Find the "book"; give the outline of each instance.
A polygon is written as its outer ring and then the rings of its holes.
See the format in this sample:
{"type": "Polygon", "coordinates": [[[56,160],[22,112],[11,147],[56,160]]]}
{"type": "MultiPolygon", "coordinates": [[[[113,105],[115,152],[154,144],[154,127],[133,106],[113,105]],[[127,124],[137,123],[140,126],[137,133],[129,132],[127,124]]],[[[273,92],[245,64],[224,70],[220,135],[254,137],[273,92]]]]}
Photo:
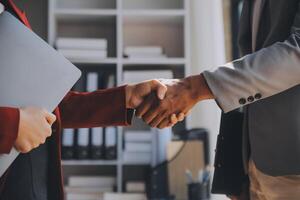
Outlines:
{"type": "Polygon", "coordinates": [[[124,151],[123,154],[123,159],[124,163],[129,164],[151,164],[152,160],[152,153],[138,152],[130,152],[124,151]]]}
{"type": "Polygon", "coordinates": [[[109,127],[105,128],[105,158],[109,160],[113,160],[117,158],[117,131],[116,127],[109,127]]]}
{"type": "Polygon", "coordinates": [[[87,92],[92,92],[98,89],[98,73],[94,72],[89,72],[91,73],[87,73],[87,75],[86,88],[87,92]]]}
{"type": "MultiPolygon", "coordinates": [[[[91,133],[90,138],[91,136],[90,151],[90,155],[91,159],[100,159],[104,157],[103,146],[103,128],[101,127],[93,127],[95,128],[91,128],[91,133]]],[[[95,72],[90,72],[88,73],[87,74],[87,78],[86,87],[88,92],[92,92],[97,90],[98,89],[99,79],[99,74],[95,72]]]]}
{"type": "Polygon", "coordinates": [[[124,138],[125,138],[125,142],[152,142],[153,135],[151,131],[126,131],[124,135],[125,135],[124,138]]]}
{"type": "Polygon", "coordinates": [[[163,78],[167,79],[171,79],[173,78],[173,74],[172,70],[143,70],[139,71],[124,71],[123,76],[124,82],[129,83],[134,83],[143,81],[147,80],[163,78]]]}
{"type": "Polygon", "coordinates": [[[104,138],[103,132],[103,128],[101,127],[96,127],[91,129],[91,146],[90,144],[91,152],[91,159],[100,159],[104,157],[103,142],[103,136],[104,138]]]}
{"type": "Polygon", "coordinates": [[[141,194],[135,193],[137,194],[115,193],[105,193],[103,199],[104,200],[147,200],[147,199],[146,195],[142,193],[141,194]]]}
{"type": "Polygon", "coordinates": [[[162,54],[163,55],[148,54],[130,54],[126,56],[130,59],[160,59],[167,58],[167,56],[162,54]]]}
{"type": "Polygon", "coordinates": [[[128,181],[127,183],[126,181],[125,188],[126,192],[131,193],[142,193],[146,192],[146,186],[145,182],[133,181],[128,181]]]}
{"type": "Polygon", "coordinates": [[[69,49],[58,49],[58,53],[59,52],[68,59],[102,59],[107,58],[107,50],[87,50],[69,49]]]}
{"type": "Polygon", "coordinates": [[[152,151],[152,143],[140,142],[125,142],[125,151],[128,152],[146,152],[151,153],[152,151]]]}
{"type": "Polygon", "coordinates": [[[113,188],[112,186],[110,187],[106,186],[108,187],[84,187],[80,186],[82,187],[76,186],[78,187],[70,186],[65,186],[64,189],[65,192],[68,193],[80,193],[78,194],[86,193],[84,194],[90,193],[88,194],[95,193],[93,194],[98,193],[109,192],[113,192],[113,188]]]}
{"type": "Polygon", "coordinates": [[[115,87],[115,75],[112,74],[108,76],[107,84],[107,88],[110,88],[115,87]]]}
{"type": "Polygon", "coordinates": [[[88,159],[89,157],[89,129],[87,128],[79,128],[77,134],[77,158],[80,159],[88,159]]]}
{"type": "Polygon", "coordinates": [[[75,137],[75,133],[74,129],[65,129],[63,130],[62,139],[62,159],[69,160],[69,159],[73,159],[75,155],[74,154],[74,147],[75,137]]]}
{"type": "Polygon", "coordinates": [[[138,54],[145,54],[158,55],[162,55],[163,53],[163,48],[160,46],[128,46],[124,48],[124,53],[125,55],[138,54]]]}
{"type": "Polygon", "coordinates": [[[102,200],[103,198],[103,194],[101,193],[83,194],[79,194],[67,193],[66,196],[66,200],[102,200]]]}
{"type": "Polygon", "coordinates": [[[101,176],[70,176],[68,180],[68,185],[72,187],[103,187],[105,188],[110,187],[114,187],[116,184],[116,179],[115,177],[101,176]]]}
{"type": "Polygon", "coordinates": [[[88,38],[69,38],[61,37],[56,40],[56,45],[55,45],[57,49],[69,49],[88,50],[107,50],[107,39],[88,38]]]}

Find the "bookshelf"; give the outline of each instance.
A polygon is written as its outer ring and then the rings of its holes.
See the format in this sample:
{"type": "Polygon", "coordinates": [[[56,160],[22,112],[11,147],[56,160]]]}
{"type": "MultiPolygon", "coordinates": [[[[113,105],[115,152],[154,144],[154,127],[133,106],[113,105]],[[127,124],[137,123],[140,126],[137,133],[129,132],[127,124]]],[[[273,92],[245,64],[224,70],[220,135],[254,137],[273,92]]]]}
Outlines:
{"type": "MultiPolygon", "coordinates": [[[[153,70],[168,69],[174,71],[174,77],[179,78],[184,77],[190,73],[190,31],[189,0],[48,0],[48,42],[55,47],[57,37],[68,37],[105,38],[108,42],[108,54],[107,58],[84,59],[70,59],[70,61],[85,71],[98,71],[110,69],[115,75],[116,85],[120,85],[124,84],[123,77],[124,70],[136,70],[155,69],[153,70]],[[150,58],[128,58],[124,57],[123,50],[125,46],[142,46],[145,45],[157,45],[162,46],[167,57],[154,59],[150,58]]],[[[70,170],[65,174],[69,175],[73,171],[79,171],[90,167],[94,170],[102,167],[106,168],[111,167],[115,173],[117,180],[117,191],[122,192],[124,180],[124,167],[129,166],[138,166],[149,165],[149,163],[129,163],[123,161],[124,128],[118,126],[117,131],[117,151],[118,155],[116,160],[63,160],[62,163],[64,170],[70,170]]],[[[155,134],[153,134],[153,148],[155,145],[155,134]]],[[[189,126],[189,119],[187,119],[184,126],[189,126]]],[[[155,156],[153,156],[153,161],[150,165],[155,165],[155,156]]],[[[151,154],[156,155],[156,147],[151,154]]]]}

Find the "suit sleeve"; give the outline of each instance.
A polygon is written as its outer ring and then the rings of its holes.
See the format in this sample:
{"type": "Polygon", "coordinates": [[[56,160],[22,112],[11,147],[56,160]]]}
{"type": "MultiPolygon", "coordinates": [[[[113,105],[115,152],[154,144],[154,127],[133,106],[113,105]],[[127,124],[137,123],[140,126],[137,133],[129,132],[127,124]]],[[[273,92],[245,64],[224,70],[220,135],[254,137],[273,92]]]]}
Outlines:
{"type": "Polygon", "coordinates": [[[116,126],[125,126],[131,124],[131,120],[133,116],[133,110],[127,109],[126,105],[125,86],[109,89],[92,92],[81,93],[77,92],[69,92],[60,105],[59,105],[62,124],[62,128],[88,128],[93,127],[116,126]]]}
{"type": "Polygon", "coordinates": [[[224,112],[228,112],[240,107],[277,94],[300,84],[300,51],[299,47],[300,43],[300,2],[299,4],[298,13],[297,13],[292,27],[290,36],[283,42],[278,42],[268,47],[227,64],[210,71],[206,71],[203,73],[208,85],[213,93],[219,106],[221,107],[224,112]]]}
{"type": "Polygon", "coordinates": [[[19,109],[15,108],[0,107],[0,154],[8,154],[11,150],[14,145],[15,141],[17,137],[19,125],[19,117],[20,119],[19,109]]]}

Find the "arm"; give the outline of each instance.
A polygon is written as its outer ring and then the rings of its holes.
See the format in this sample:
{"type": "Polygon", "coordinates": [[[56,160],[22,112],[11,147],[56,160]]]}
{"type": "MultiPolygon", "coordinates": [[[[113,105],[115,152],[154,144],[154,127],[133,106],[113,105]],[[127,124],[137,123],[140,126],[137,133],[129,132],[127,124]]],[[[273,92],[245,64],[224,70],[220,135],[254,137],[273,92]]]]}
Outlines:
{"type": "Polygon", "coordinates": [[[85,127],[108,126],[129,125],[133,114],[132,110],[127,110],[126,103],[125,86],[116,88],[91,92],[82,93],[76,92],[69,92],[62,102],[59,106],[61,114],[62,126],[65,128],[81,128],[85,127]]]}
{"type": "Polygon", "coordinates": [[[133,116],[133,109],[137,107],[143,101],[146,96],[155,91],[157,98],[163,99],[166,92],[166,86],[156,80],[152,80],[136,84],[113,88],[112,89],[100,90],[89,93],[85,93],[71,92],[67,95],[59,106],[61,113],[62,126],[65,128],[78,128],[104,126],[122,126],[129,125],[133,116]]]}
{"type": "Polygon", "coordinates": [[[271,96],[277,94],[300,84],[300,51],[299,47],[300,43],[300,4],[294,22],[290,35],[285,42],[278,42],[268,47],[218,68],[214,72],[207,71],[203,73],[208,84],[218,103],[223,110],[223,111],[228,112],[240,107],[271,96]]]}
{"type": "Polygon", "coordinates": [[[19,109],[14,108],[0,107],[0,154],[9,153],[13,146],[14,146],[18,133],[19,117],[20,117],[19,110],[19,109]]]}

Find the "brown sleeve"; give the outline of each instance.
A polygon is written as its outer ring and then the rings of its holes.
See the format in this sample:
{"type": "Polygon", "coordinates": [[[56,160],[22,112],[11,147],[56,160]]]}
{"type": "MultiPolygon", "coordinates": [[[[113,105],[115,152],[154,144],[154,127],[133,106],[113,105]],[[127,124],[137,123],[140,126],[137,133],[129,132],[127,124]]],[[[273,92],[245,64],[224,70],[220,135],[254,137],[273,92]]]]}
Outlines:
{"type": "Polygon", "coordinates": [[[15,108],[0,107],[0,154],[8,154],[14,145],[18,133],[19,123],[20,118],[19,109],[15,108]]]}
{"type": "Polygon", "coordinates": [[[78,92],[69,92],[67,96],[63,100],[59,106],[61,114],[62,128],[82,128],[112,126],[125,126],[131,124],[131,120],[133,116],[133,110],[126,109],[126,101],[125,86],[110,89],[100,90],[93,92],[80,93],[78,92]]]}

